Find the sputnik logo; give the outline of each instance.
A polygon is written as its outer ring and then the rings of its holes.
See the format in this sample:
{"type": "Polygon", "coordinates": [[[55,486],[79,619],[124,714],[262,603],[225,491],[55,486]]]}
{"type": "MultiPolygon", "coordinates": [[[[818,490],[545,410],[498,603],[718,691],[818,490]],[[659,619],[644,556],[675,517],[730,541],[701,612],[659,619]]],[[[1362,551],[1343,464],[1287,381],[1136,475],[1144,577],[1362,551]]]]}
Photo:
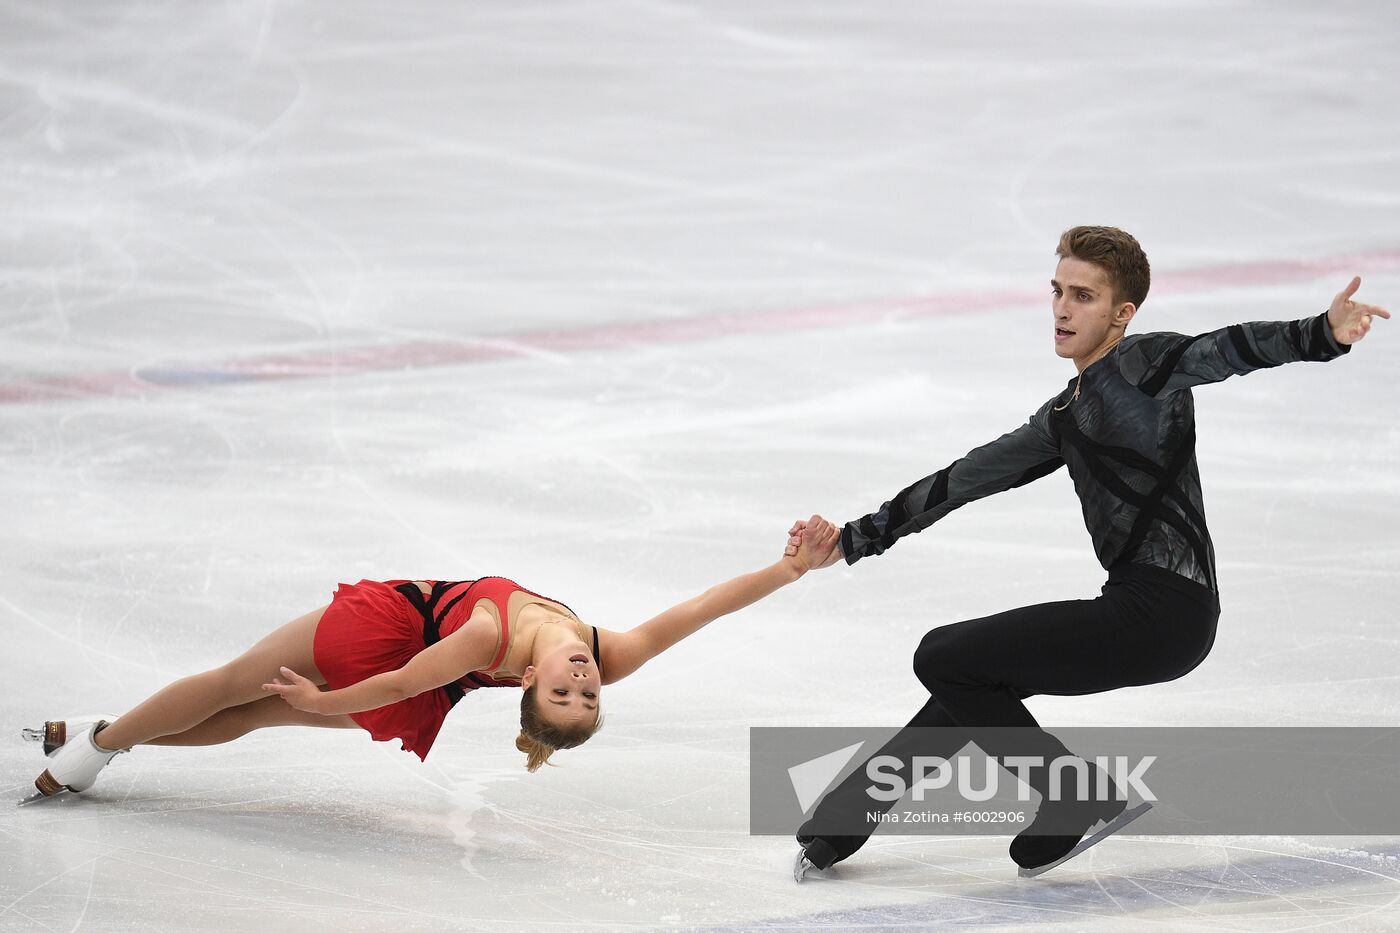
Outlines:
{"type": "Polygon", "coordinates": [[[861,741],[788,768],[789,778],[804,816],[865,743],[861,741]]]}

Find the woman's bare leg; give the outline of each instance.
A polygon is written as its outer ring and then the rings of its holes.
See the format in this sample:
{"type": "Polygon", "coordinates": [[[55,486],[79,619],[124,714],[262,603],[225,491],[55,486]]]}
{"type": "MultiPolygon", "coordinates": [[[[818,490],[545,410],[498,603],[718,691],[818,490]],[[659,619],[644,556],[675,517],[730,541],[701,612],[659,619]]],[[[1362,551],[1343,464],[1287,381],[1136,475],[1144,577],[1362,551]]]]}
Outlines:
{"type": "Polygon", "coordinates": [[[348,715],[323,715],[301,711],[292,707],[279,696],[271,695],[258,700],[221,710],[202,722],[180,733],[156,738],[142,744],[174,746],[205,746],[225,743],[239,738],[256,729],[279,726],[301,726],[331,728],[360,728],[348,715]]]}
{"type": "Polygon", "coordinates": [[[326,682],[314,663],[314,632],[326,607],[322,607],[282,626],[264,638],[238,658],[221,667],[181,679],[164,688],[102,730],[93,740],[102,747],[113,749],[148,743],[160,737],[179,735],[202,723],[222,710],[243,705],[267,696],[260,686],[278,676],[283,665],[319,684],[326,682]]]}

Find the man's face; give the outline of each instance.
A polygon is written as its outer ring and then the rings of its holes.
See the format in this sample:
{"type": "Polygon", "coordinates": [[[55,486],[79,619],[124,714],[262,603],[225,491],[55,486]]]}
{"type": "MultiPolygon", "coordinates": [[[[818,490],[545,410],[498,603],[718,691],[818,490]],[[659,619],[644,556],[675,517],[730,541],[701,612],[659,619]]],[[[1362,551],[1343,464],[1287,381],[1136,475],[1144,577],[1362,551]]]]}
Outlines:
{"type": "Polygon", "coordinates": [[[1108,341],[1115,314],[1123,305],[1115,302],[1107,272],[1098,266],[1073,257],[1060,258],[1052,281],[1055,351],[1059,357],[1078,360],[1090,357],[1108,341]]]}

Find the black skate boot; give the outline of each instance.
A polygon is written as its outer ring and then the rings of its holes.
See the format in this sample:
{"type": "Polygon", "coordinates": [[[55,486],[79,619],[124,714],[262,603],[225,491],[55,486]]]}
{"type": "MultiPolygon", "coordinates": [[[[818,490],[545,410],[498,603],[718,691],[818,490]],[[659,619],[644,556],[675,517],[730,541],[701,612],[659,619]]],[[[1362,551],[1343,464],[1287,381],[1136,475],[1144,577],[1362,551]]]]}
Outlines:
{"type": "MultiPolygon", "coordinates": [[[[845,856],[840,854],[835,846],[827,839],[800,835],[796,838],[800,847],[794,866],[794,877],[797,882],[802,882],[807,871],[812,869],[825,870],[845,856]]],[[[838,842],[843,837],[835,837],[838,842]]]]}
{"type": "Polygon", "coordinates": [[[1103,801],[1044,801],[1034,821],[1012,841],[1008,850],[1017,865],[1019,877],[1035,877],[1078,855],[1122,828],[1150,809],[1151,804],[1145,802],[1129,808],[1126,800],[1111,799],[1103,801]]]}

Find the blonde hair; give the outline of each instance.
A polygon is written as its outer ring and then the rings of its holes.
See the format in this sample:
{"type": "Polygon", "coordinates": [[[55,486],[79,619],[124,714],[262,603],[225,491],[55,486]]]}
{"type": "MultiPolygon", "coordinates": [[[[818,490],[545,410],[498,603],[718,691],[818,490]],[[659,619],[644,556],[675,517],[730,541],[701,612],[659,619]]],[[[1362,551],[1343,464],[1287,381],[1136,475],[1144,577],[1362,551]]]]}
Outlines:
{"type": "Polygon", "coordinates": [[[554,751],[576,747],[586,741],[602,727],[602,714],[600,709],[591,724],[581,723],[569,726],[558,726],[548,721],[540,712],[536,701],[536,688],[534,683],[523,692],[521,703],[521,731],[515,740],[516,748],[527,756],[526,767],[528,772],[533,773],[546,764],[554,751]]]}

